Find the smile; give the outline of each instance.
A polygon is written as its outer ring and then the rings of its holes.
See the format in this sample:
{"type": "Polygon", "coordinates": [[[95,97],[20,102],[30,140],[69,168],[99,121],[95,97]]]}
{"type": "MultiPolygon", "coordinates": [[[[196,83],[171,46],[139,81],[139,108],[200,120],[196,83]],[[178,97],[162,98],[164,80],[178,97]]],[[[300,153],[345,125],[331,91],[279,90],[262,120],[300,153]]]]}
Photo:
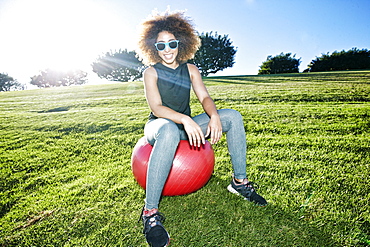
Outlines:
{"type": "Polygon", "coordinates": [[[164,54],[163,56],[167,59],[172,59],[173,58],[173,54],[172,53],[170,54],[164,54]]]}

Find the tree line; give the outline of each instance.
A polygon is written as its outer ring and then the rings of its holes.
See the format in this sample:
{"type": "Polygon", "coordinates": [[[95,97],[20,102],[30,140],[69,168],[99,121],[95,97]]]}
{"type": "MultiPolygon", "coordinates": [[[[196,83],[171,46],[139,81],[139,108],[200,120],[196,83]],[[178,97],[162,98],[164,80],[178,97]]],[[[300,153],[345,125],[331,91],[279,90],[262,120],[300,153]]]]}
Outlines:
{"type": "MultiPolygon", "coordinates": [[[[302,72],[311,72],[334,71],[350,70],[359,69],[370,69],[370,50],[364,49],[353,48],[347,51],[343,50],[339,52],[335,51],[331,54],[323,54],[319,57],[317,57],[308,64],[307,68],[302,72]]],[[[289,53],[282,53],[278,55],[273,57],[268,55],[266,62],[265,60],[260,67],[258,74],[268,74],[291,73],[298,73],[299,69],[298,68],[301,62],[300,59],[295,58],[295,54],[289,53]]]]}
{"type": "MultiPolygon", "coordinates": [[[[232,43],[228,35],[220,35],[216,32],[209,32],[199,34],[201,42],[201,46],[195,55],[193,59],[188,62],[196,65],[199,69],[202,76],[207,76],[218,72],[233,66],[235,62],[235,56],[237,49],[232,43]]],[[[110,51],[98,57],[91,65],[92,71],[102,78],[112,81],[126,82],[140,79],[146,67],[139,59],[135,51],[131,51],[125,50],[110,51]]],[[[311,61],[307,69],[302,72],[334,71],[339,70],[364,69],[370,69],[370,51],[366,49],[351,48],[350,50],[323,54],[311,61]]],[[[45,69],[38,74],[31,77],[30,84],[42,88],[85,84],[87,81],[87,73],[80,70],[74,70],[63,72],[50,69],[45,69]]],[[[259,68],[258,74],[298,73],[301,58],[297,58],[291,53],[281,54],[274,56],[269,55],[259,68]]],[[[26,87],[17,81],[17,80],[5,73],[0,73],[0,91],[22,90],[26,87]]]]}

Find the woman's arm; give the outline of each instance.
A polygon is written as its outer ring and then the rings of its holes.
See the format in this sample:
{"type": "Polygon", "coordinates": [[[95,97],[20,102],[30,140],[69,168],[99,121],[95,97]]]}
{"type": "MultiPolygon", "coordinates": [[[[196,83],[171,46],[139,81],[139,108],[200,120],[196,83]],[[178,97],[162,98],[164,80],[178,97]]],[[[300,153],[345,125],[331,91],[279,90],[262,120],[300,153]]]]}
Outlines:
{"type": "Polygon", "coordinates": [[[171,120],[176,123],[183,124],[189,139],[190,145],[192,145],[200,147],[200,145],[205,143],[205,138],[203,133],[199,125],[194,122],[189,116],[179,113],[165,106],[163,106],[157,84],[158,77],[156,72],[154,68],[150,67],[144,71],[143,75],[144,81],[144,86],[145,96],[149,107],[155,116],[162,118],[166,118],[171,120]]]}
{"type": "Polygon", "coordinates": [[[218,114],[217,109],[204,84],[200,73],[198,69],[195,65],[188,64],[190,75],[192,81],[193,89],[195,93],[203,108],[210,118],[210,121],[208,125],[207,130],[206,137],[210,137],[211,144],[217,143],[220,139],[222,135],[222,127],[219,115],[218,114]]]}

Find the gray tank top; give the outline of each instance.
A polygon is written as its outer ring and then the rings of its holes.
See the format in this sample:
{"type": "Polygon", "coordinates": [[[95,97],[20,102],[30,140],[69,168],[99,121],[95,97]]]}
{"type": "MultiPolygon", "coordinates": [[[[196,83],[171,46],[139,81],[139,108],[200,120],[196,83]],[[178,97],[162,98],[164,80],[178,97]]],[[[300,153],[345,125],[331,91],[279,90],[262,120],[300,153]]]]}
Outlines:
{"type": "MultiPolygon", "coordinates": [[[[170,108],[175,111],[186,115],[191,116],[190,101],[190,97],[191,81],[188,69],[187,63],[180,64],[176,69],[169,68],[160,63],[158,63],[153,66],[157,73],[158,77],[157,84],[163,105],[170,108]]],[[[153,119],[157,118],[152,112],[148,119],[153,119]]],[[[179,128],[183,129],[183,125],[178,124],[179,128]]]]}

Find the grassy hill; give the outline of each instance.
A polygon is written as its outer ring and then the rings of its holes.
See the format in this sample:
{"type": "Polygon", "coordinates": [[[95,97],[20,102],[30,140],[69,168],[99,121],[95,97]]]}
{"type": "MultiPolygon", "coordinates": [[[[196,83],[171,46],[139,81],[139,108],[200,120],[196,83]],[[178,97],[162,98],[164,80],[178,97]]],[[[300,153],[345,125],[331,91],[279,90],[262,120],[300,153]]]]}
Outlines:
{"type": "MultiPolygon", "coordinates": [[[[216,158],[215,170],[208,184],[200,190],[190,195],[162,198],[161,210],[167,217],[165,225],[171,236],[172,246],[370,246],[370,86],[370,71],[350,71],[345,72],[252,76],[212,77],[204,80],[218,108],[232,108],[240,111],[244,117],[248,143],[248,156],[247,172],[251,180],[259,184],[259,192],[270,202],[266,208],[259,208],[228,192],[226,188],[230,181],[231,169],[225,137],[214,147],[216,158]]],[[[144,96],[141,82],[103,85],[91,85],[0,93],[0,246],[146,246],[141,223],[137,223],[145,194],[133,177],[130,166],[131,152],[138,139],[143,136],[143,128],[149,112],[144,96]]],[[[192,95],[192,109],[194,116],[203,110],[192,95]]]]}

